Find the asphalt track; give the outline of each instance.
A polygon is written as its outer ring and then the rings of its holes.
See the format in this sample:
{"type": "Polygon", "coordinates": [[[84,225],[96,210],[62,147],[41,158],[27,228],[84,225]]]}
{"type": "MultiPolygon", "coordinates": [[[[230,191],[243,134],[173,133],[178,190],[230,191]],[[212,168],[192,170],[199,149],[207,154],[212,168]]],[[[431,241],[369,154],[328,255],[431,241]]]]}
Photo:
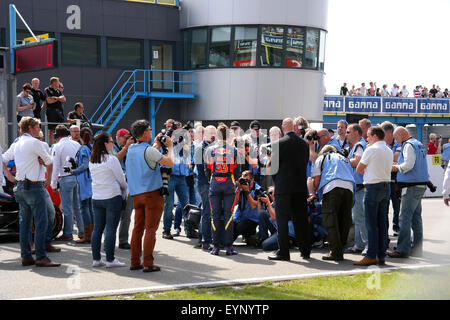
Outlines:
{"type": "MultiPolygon", "coordinates": [[[[238,238],[236,248],[239,254],[231,257],[225,256],[225,252],[221,251],[219,256],[213,256],[193,247],[197,240],[187,238],[182,235],[172,240],[161,239],[161,226],[158,231],[155,252],[155,263],[161,267],[161,272],[149,273],[129,270],[129,250],[116,249],[116,257],[128,266],[120,268],[93,268],[90,245],[82,244],[54,242],[63,250],[59,253],[50,253],[49,258],[63,265],[58,268],[21,267],[20,248],[18,242],[0,242],[0,299],[59,299],[82,298],[110,295],[117,295],[198,287],[206,287],[298,279],[306,277],[374,272],[374,267],[354,267],[351,262],[362,259],[360,255],[352,254],[345,255],[345,260],[341,262],[322,261],[321,257],[326,253],[327,249],[314,249],[309,261],[302,260],[297,250],[291,249],[291,262],[269,261],[266,257],[271,253],[247,247],[238,238]]],[[[384,271],[423,268],[441,265],[450,265],[450,208],[445,206],[441,198],[423,200],[424,254],[422,258],[396,259],[387,258],[386,265],[378,270],[384,271]]],[[[391,238],[391,249],[395,244],[397,238],[391,238]]]]}

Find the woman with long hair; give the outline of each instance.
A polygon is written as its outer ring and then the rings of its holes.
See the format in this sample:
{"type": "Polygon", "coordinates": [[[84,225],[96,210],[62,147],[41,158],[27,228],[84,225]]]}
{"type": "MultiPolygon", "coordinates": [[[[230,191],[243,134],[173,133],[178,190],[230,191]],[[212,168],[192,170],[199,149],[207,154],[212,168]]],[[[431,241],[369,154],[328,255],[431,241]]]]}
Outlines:
{"type": "Polygon", "coordinates": [[[79,191],[81,206],[81,211],[84,224],[84,236],[75,242],[78,243],[90,243],[94,224],[92,201],[92,180],[89,168],[89,160],[91,155],[92,145],[92,131],[86,127],[81,129],[80,134],[82,145],[77,154],[76,159],[78,167],[73,170],[73,174],[77,176],[77,180],[79,185],[79,191]]]}
{"type": "Polygon", "coordinates": [[[122,200],[126,199],[128,191],[127,183],[118,159],[110,154],[114,146],[114,142],[111,136],[107,133],[102,133],[95,137],[89,164],[89,168],[92,178],[92,195],[94,215],[94,230],[92,234],[91,243],[93,259],[93,267],[121,267],[126,265],[117,260],[114,255],[117,229],[120,220],[122,204],[122,200]],[[103,233],[105,233],[104,247],[106,254],[106,263],[101,258],[101,241],[103,233]]]}

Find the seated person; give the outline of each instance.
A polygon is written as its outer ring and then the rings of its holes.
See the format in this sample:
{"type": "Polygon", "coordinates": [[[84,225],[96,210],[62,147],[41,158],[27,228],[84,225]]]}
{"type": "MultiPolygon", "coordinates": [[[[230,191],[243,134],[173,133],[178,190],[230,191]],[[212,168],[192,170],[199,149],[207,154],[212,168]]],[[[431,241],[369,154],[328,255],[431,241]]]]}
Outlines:
{"type": "Polygon", "coordinates": [[[253,174],[248,169],[242,173],[241,178],[237,181],[238,187],[236,197],[238,204],[233,217],[234,229],[234,242],[240,234],[245,239],[254,236],[259,222],[258,215],[258,200],[255,200],[255,190],[260,189],[259,185],[255,183],[253,174]]]}
{"type": "MultiPolygon", "coordinates": [[[[259,240],[264,251],[274,251],[279,249],[278,240],[276,219],[275,210],[275,204],[273,200],[274,192],[274,187],[272,186],[268,188],[269,196],[260,197],[258,206],[259,208],[259,240]],[[264,204],[266,209],[262,208],[260,203],[264,204]]],[[[296,243],[295,242],[295,237],[293,225],[292,221],[288,222],[290,242],[292,244],[296,243]]]]}
{"type": "Polygon", "coordinates": [[[89,120],[85,114],[84,113],[84,108],[83,103],[79,102],[77,102],[74,106],[74,111],[69,112],[66,121],[71,124],[76,124],[77,120],[80,120],[80,124],[82,124],[86,122],[89,122],[89,120]]]}

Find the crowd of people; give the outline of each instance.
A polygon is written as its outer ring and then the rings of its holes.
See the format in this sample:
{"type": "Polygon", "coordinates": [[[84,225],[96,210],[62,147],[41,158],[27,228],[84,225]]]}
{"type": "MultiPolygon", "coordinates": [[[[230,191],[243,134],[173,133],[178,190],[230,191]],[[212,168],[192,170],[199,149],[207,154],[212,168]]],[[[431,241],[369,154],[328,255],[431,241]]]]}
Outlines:
{"type": "Polygon", "coordinates": [[[412,92],[408,91],[406,85],[403,85],[401,89],[399,85],[395,84],[389,89],[387,84],[383,84],[381,88],[376,86],[376,82],[370,82],[368,87],[365,86],[367,85],[363,82],[360,87],[352,85],[350,90],[347,86],[347,83],[343,83],[340,89],[340,95],[345,96],[366,96],[393,97],[405,98],[409,97],[418,98],[449,98],[449,92],[447,87],[443,90],[437,85],[433,84],[431,89],[421,85],[417,85],[412,92]]]}
{"type": "MultiPolygon", "coordinates": [[[[235,120],[229,127],[220,121],[217,126],[185,123],[169,119],[160,133],[153,132],[148,120],[136,120],[131,127],[117,130],[114,137],[104,131],[94,136],[90,127],[55,125],[54,143],[44,143],[39,119],[29,114],[22,114],[19,123],[20,135],[2,156],[4,176],[15,185],[14,194],[20,207],[20,245],[23,266],[55,267],[61,265],[50,260],[46,253],[61,251],[51,243],[54,212],[47,186],[51,186],[51,192],[60,194],[64,223],[62,235],[54,241],[74,241],[74,226],[76,221],[78,237],[76,244],[91,244],[93,267],[122,267],[128,264],[115,258],[116,237],[118,232],[120,249],[130,250],[129,270],[159,271],[153,253],[156,241],[156,232],[162,219],[163,225],[162,238],[168,241],[181,234],[182,226],[188,238],[197,239],[195,247],[211,254],[232,256],[238,254],[234,243],[240,235],[247,245],[275,252],[267,257],[271,260],[290,260],[290,249],[297,246],[303,259],[309,259],[313,246],[328,246],[330,252],[321,259],[336,261],[344,260],[344,254],[363,255],[354,265],[384,265],[386,256],[393,258],[423,255],[422,209],[421,200],[429,183],[426,157],[427,151],[421,142],[410,136],[406,128],[386,122],[374,127],[368,118],[349,125],[344,119],[337,122],[337,133],[327,129],[313,130],[302,116],[284,119],[279,127],[273,126],[266,134],[258,120],[252,121],[247,131],[235,120]],[[398,239],[398,246],[389,252],[389,204],[391,200],[393,209],[393,230],[398,239]],[[193,207],[200,213],[199,224],[191,223],[188,217],[193,207]],[[7,161],[15,161],[16,175],[12,175],[6,167],[7,161]],[[355,228],[354,245],[347,247],[351,226],[355,228]],[[31,225],[33,216],[35,220],[35,237],[31,238],[31,225]],[[134,221],[131,238],[128,233],[134,208],[134,221]],[[103,234],[106,257],[102,259],[101,242],[103,234]],[[313,225],[319,207],[321,220],[313,225]],[[175,193],[179,201],[175,207],[175,193]]],[[[68,121],[83,115],[83,103],[77,103],[68,121]]],[[[442,146],[442,159],[448,161],[450,154],[450,143],[442,146]]],[[[445,204],[449,204],[448,167],[444,196],[445,204]]]]}

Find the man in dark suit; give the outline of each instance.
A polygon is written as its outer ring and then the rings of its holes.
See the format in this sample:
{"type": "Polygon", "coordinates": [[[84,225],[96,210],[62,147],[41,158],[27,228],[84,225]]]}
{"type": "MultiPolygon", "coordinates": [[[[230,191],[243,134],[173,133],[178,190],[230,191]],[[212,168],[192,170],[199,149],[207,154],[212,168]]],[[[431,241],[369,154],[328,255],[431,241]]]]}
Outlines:
{"type": "Polygon", "coordinates": [[[296,240],[300,248],[301,256],[305,259],[309,259],[311,248],[307,216],[307,175],[306,170],[309,157],[309,151],[308,144],[294,132],[294,122],[291,118],[283,119],[282,129],[285,136],[278,141],[272,144],[272,151],[270,171],[274,175],[275,188],[276,218],[278,229],[278,238],[279,250],[267,258],[271,260],[290,260],[289,246],[288,223],[289,219],[293,221],[294,229],[296,240]]]}

